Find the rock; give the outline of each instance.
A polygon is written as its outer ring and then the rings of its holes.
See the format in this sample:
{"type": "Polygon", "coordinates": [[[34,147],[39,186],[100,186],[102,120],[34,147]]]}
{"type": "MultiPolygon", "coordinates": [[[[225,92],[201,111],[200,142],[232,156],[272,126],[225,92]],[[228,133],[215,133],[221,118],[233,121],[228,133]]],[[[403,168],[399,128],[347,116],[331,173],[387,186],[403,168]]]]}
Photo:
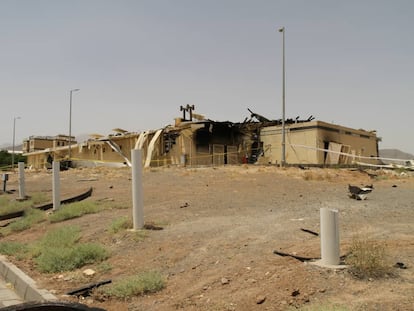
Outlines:
{"type": "Polygon", "coordinates": [[[230,282],[230,280],[224,277],[222,278],[221,279],[221,284],[224,285],[231,283],[230,282]]]}
{"type": "Polygon", "coordinates": [[[256,299],[256,304],[261,304],[265,302],[266,298],[267,297],[263,295],[259,295],[256,299]]]}
{"type": "Polygon", "coordinates": [[[293,297],[298,296],[300,293],[299,289],[295,289],[291,294],[293,297]]]}
{"type": "Polygon", "coordinates": [[[398,262],[393,266],[400,269],[407,269],[407,266],[402,262],[398,262]]]}
{"type": "Polygon", "coordinates": [[[87,269],[83,271],[83,274],[86,276],[92,276],[96,274],[97,273],[93,270],[91,269],[87,269]]]}

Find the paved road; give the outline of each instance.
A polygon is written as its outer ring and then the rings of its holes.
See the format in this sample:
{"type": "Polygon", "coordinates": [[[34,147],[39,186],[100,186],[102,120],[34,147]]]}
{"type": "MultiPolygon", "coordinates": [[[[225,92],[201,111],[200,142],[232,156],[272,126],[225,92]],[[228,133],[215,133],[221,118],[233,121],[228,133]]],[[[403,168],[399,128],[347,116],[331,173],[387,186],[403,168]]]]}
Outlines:
{"type": "Polygon", "coordinates": [[[10,283],[6,283],[1,277],[0,280],[0,308],[5,307],[22,303],[25,301],[20,297],[17,294],[13,289],[12,285],[10,283]]]}

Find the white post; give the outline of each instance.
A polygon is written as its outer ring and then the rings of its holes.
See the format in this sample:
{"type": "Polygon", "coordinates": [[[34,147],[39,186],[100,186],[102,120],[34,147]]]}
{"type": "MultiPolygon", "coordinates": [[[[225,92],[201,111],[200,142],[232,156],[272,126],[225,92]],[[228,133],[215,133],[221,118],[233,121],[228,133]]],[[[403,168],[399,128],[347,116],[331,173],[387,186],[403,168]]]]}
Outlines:
{"type": "Polygon", "coordinates": [[[53,176],[53,188],[52,186],[53,194],[53,211],[57,211],[59,209],[60,205],[60,182],[59,178],[60,168],[60,162],[58,161],[54,161],[52,162],[53,176]]]}
{"type": "Polygon", "coordinates": [[[132,174],[132,189],[133,211],[133,230],[143,229],[144,224],[143,198],[142,179],[142,149],[131,149],[132,174]]]}
{"type": "Polygon", "coordinates": [[[18,179],[19,183],[19,200],[24,200],[26,199],[25,188],[25,177],[24,173],[25,163],[23,162],[18,162],[18,171],[19,175],[18,179]]]}
{"type": "Polygon", "coordinates": [[[338,218],[338,211],[326,208],[320,208],[320,224],[321,246],[321,263],[325,265],[339,265],[340,261],[339,237],[338,218]]]}

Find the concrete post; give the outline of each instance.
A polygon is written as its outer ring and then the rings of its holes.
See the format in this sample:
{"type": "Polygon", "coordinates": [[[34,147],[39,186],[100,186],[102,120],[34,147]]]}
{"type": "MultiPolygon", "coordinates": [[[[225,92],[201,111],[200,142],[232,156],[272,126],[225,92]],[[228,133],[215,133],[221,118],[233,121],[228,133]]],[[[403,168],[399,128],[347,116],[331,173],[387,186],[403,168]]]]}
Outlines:
{"type": "Polygon", "coordinates": [[[18,179],[19,183],[19,195],[18,199],[20,200],[24,200],[26,199],[25,188],[25,176],[24,172],[25,164],[24,162],[18,162],[18,171],[19,175],[18,179]]]}
{"type": "Polygon", "coordinates": [[[132,189],[133,211],[133,229],[135,230],[142,229],[144,225],[143,195],[142,182],[142,149],[131,149],[132,174],[132,189]]]}
{"type": "Polygon", "coordinates": [[[60,207],[60,202],[61,204],[60,197],[60,182],[59,178],[60,168],[60,162],[58,161],[54,161],[52,162],[53,176],[53,184],[52,188],[53,192],[53,211],[57,211],[60,207]]]}
{"type": "Polygon", "coordinates": [[[321,245],[321,263],[325,265],[339,265],[340,261],[339,237],[338,218],[338,211],[326,208],[320,208],[320,223],[321,245]]]}

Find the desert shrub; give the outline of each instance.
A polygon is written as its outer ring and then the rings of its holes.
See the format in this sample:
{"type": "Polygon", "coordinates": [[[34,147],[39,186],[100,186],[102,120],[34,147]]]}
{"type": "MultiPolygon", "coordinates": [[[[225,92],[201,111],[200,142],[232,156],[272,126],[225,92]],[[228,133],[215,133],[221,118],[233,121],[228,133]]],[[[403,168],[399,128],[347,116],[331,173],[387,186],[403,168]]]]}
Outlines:
{"type": "Polygon", "coordinates": [[[79,217],[86,214],[97,213],[99,209],[95,202],[87,201],[79,202],[63,205],[59,209],[49,216],[49,221],[53,223],[75,218],[79,217]]]}
{"type": "Polygon", "coordinates": [[[18,259],[21,259],[25,257],[29,250],[27,245],[22,243],[10,241],[6,241],[4,242],[0,242],[0,253],[4,255],[13,256],[14,256],[18,259]]]}
{"type": "Polygon", "coordinates": [[[109,230],[112,233],[116,233],[122,230],[129,229],[133,227],[132,220],[127,217],[122,217],[115,219],[111,224],[109,230]]]}
{"type": "Polygon", "coordinates": [[[107,296],[119,298],[124,299],[134,296],[143,295],[143,294],[156,292],[162,290],[165,286],[165,281],[160,272],[154,271],[148,271],[119,280],[108,286],[103,287],[100,292],[107,296]]]}
{"type": "Polygon", "coordinates": [[[52,248],[65,247],[69,247],[75,244],[79,240],[81,236],[80,232],[80,228],[77,226],[67,226],[63,227],[47,232],[41,240],[39,244],[41,248],[52,248]]]}
{"type": "Polygon", "coordinates": [[[4,197],[0,197],[0,205],[1,209],[0,210],[2,211],[4,206],[6,206],[9,202],[8,198],[4,197]]]}
{"type": "Polygon", "coordinates": [[[45,193],[39,192],[31,195],[29,200],[35,205],[41,204],[45,203],[49,201],[49,199],[45,193]]]}
{"type": "Polygon", "coordinates": [[[107,252],[102,246],[94,243],[89,243],[85,244],[81,244],[66,248],[52,248],[42,251],[41,255],[36,258],[37,267],[41,272],[50,273],[69,271],[82,267],[86,265],[105,260],[108,257],[107,252]]]}
{"type": "Polygon", "coordinates": [[[3,215],[15,212],[22,211],[31,206],[32,202],[30,201],[22,201],[10,200],[6,198],[4,198],[0,204],[1,208],[0,209],[0,215],[3,215]]]}
{"type": "Polygon", "coordinates": [[[354,238],[350,247],[350,255],[347,255],[346,262],[349,266],[349,272],[359,278],[379,278],[392,274],[392,266],[388,263],[387,258],[386,249],[384,244],[376,241],[371,241],[357,237],[354,238]]]}
{"type": "Polygon", "coordinates": [[[99,263],[96,267],[96,270],[101,273],[106,273],[112,270],[113,268],[111,264],[107,262],[103,262],[99,263]]]}
{"type": "Polygon", "coordinates": [[[24,216],[21,218],[11,223],[5,231],[6,234],[10,232],[20,232],[28,229],[32,227],[32,225],[41,222],[45,220],[45,216],[44,212],[36,209],[28,208],[24,211],[24,216]]]}
{"type": "Polygon", "coordinates": [[[103,261],[108,257],[108,253],[101,245],[94,243],[77,244],[80,238],[80,229],[77,227],[64,227],[52,231],[46,234],[44,238],[39,243],[35,257],[35,261],[38,269],[42,272],[51,273],[57,272],[70,271],[81,267],[85,265],[103,261]]]}

